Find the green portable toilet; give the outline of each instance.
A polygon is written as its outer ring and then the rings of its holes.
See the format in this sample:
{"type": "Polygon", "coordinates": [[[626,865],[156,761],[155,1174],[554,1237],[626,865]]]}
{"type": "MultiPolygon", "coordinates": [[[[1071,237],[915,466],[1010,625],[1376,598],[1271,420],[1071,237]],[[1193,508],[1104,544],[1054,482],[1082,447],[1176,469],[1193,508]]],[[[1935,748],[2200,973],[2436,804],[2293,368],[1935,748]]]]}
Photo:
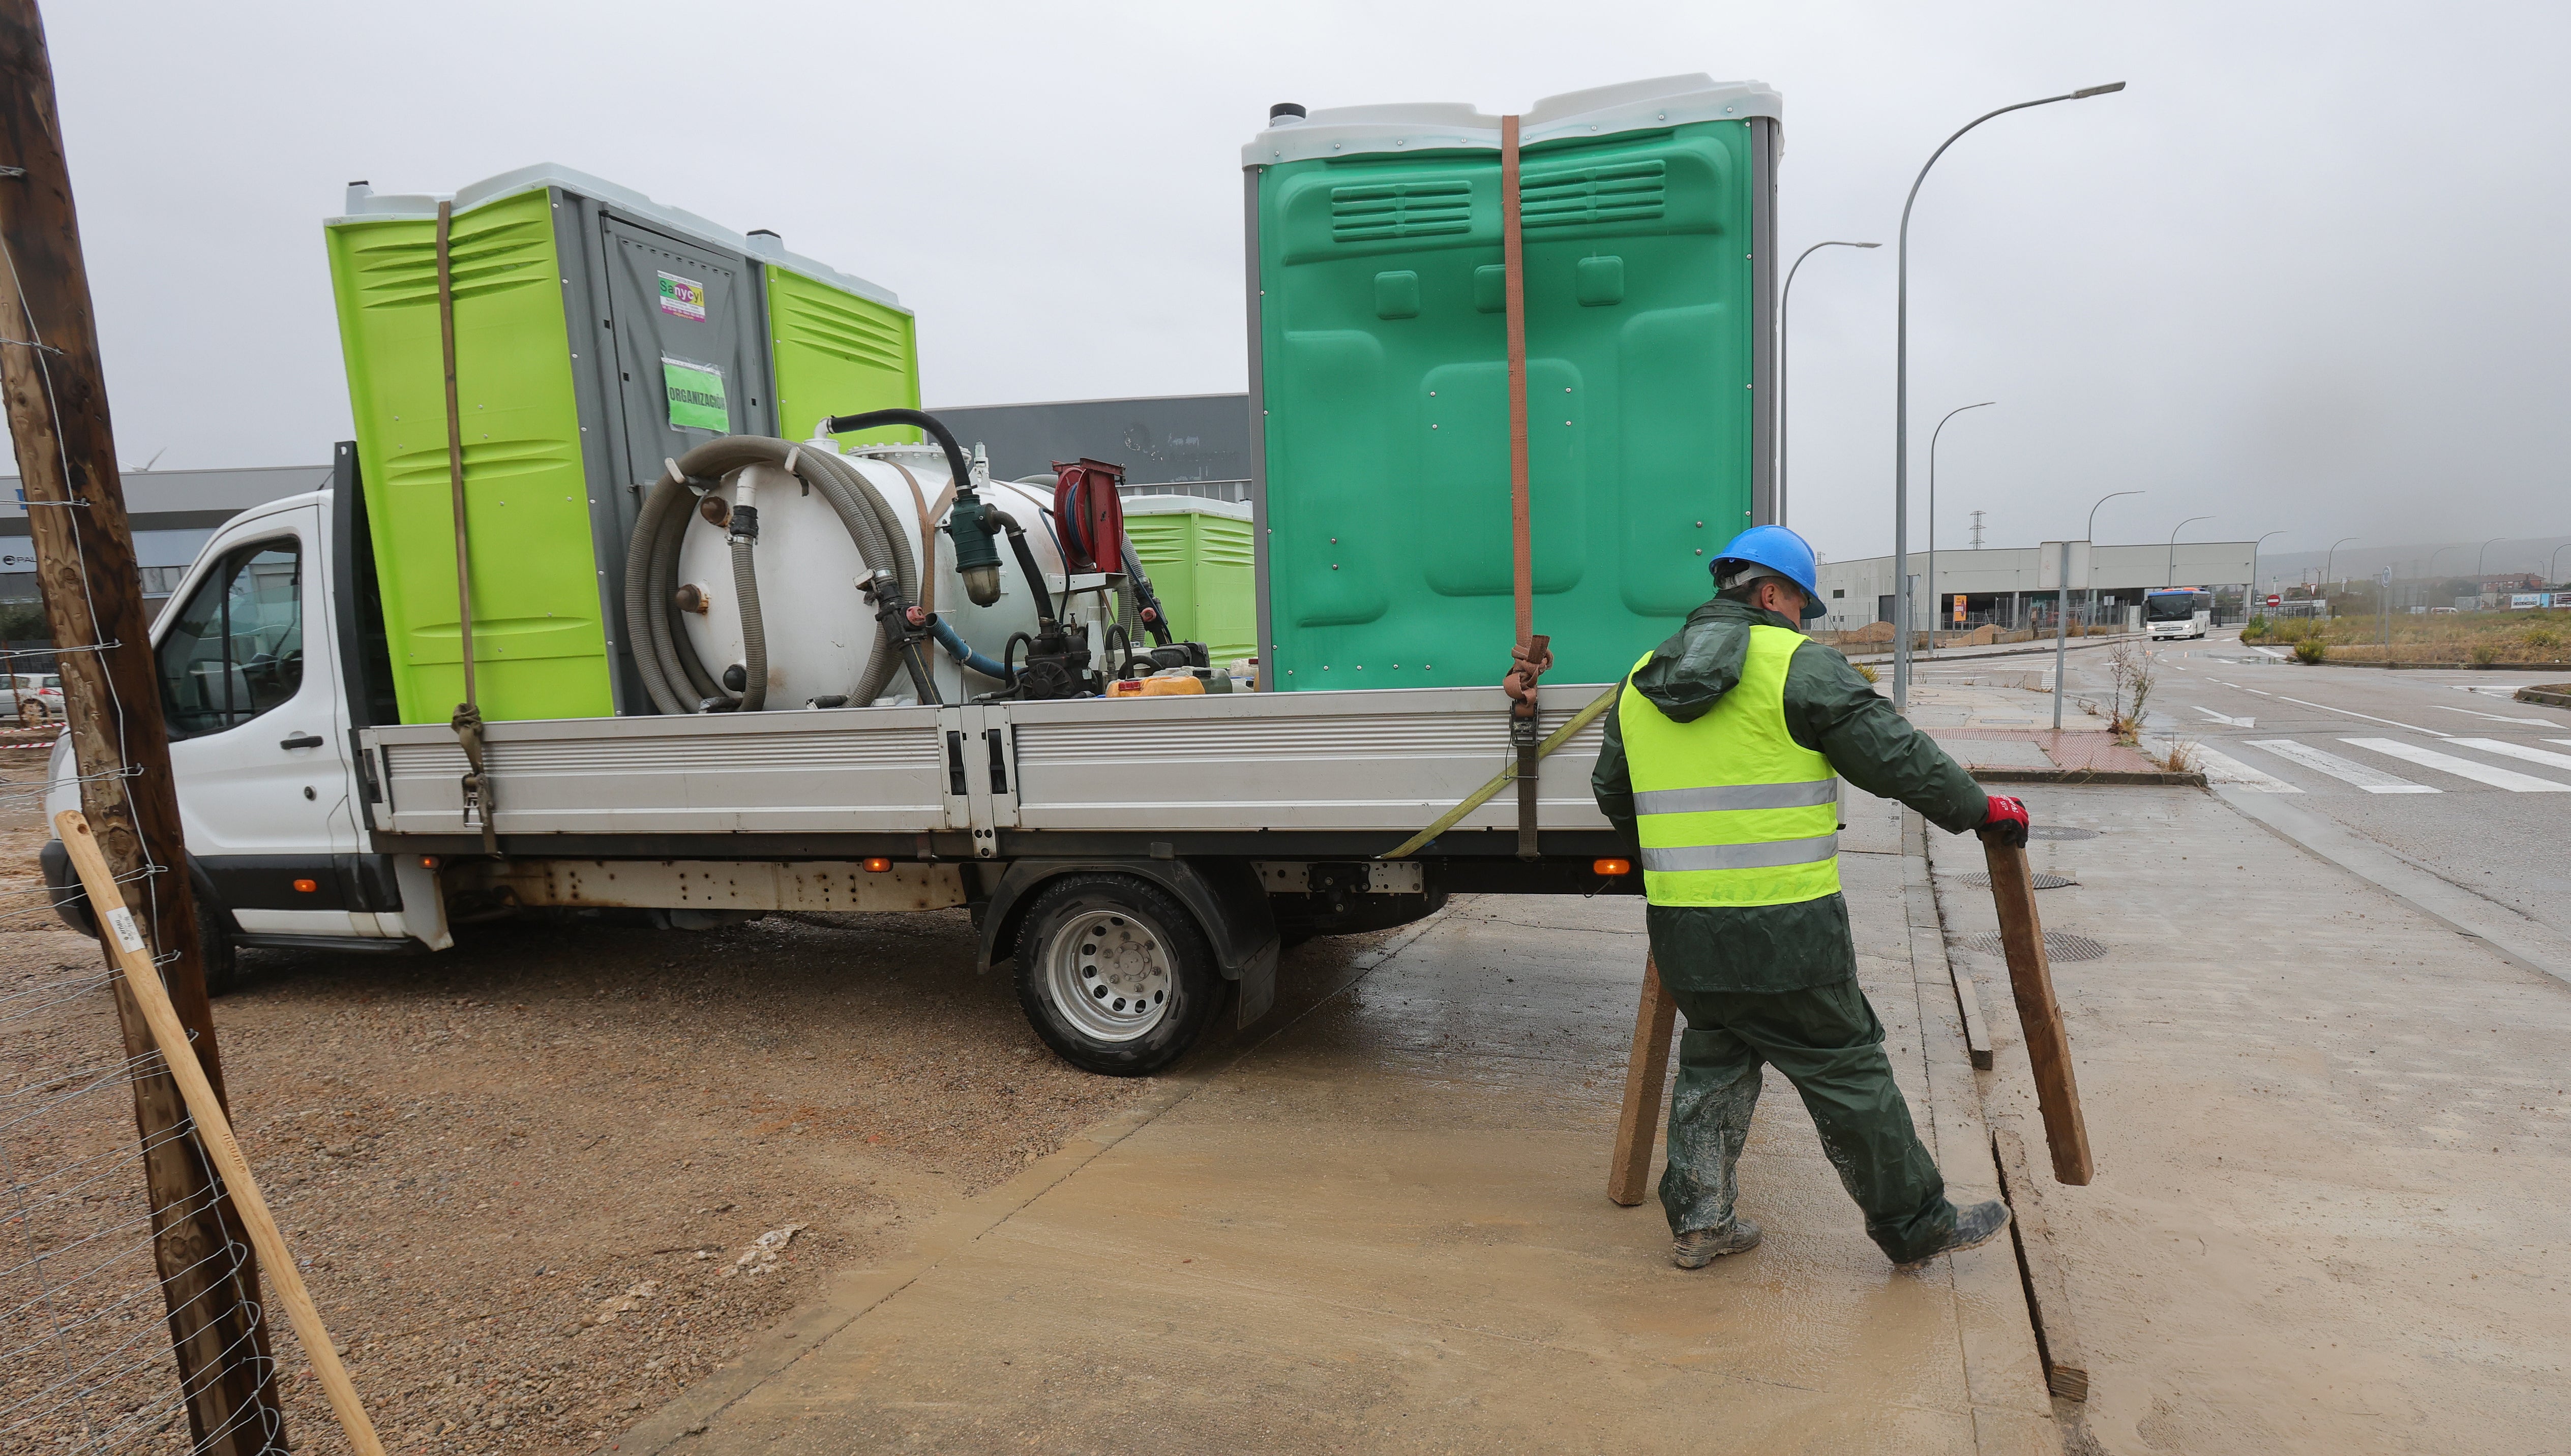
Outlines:
{"type": "MultiPolygon", "coordinates": [[[[1280,690],[1494,685],[1508,667],[1515,626],[1499,118],[1457,104],[1282,111],[1245,151],[1253,313],[1251,365],[1263,684],[1280,690]]],[[[1780,99],[1766,87],[1694,74],[1548,98],[1521,117],[1521,181],[1535,630],[1552,638],[1554,683],[1612,682],[1710,596],[1710,555],[1740,529],[1772,518],[1774,205],[1780,99]]]]}
{"type": "MultiPolygon", "coordinates": [[[[623,188],[561,168],[538,165],[463,188],[454,195],[449,253],[472,572],[477,689],[486,720],[568,718],[651,711],[623,639],[624,556],[645,486],[692,446],[727,433],[805,436],[822,416],[919,402],[913,317],[888,290],[786,251],[773,234],[741,235],[623,188]]],[[[404,722],[445,722],[463,697],[435,252],[436,196],[380,196],[358,183],[325,231],[396,698],[404,722]]],[[[841,443],[912,438],[914,431],[884,431],[841,443]]]]}
{"type": "Polygon", "coordinates": [[[1247,504],[1174,494],[1129,496],[1122,502],[1126,530],[1179,639],[1205,643],[1213,663],[1220,667],[1256,655],[1256,611],[1251,509],[1247,504]]]}

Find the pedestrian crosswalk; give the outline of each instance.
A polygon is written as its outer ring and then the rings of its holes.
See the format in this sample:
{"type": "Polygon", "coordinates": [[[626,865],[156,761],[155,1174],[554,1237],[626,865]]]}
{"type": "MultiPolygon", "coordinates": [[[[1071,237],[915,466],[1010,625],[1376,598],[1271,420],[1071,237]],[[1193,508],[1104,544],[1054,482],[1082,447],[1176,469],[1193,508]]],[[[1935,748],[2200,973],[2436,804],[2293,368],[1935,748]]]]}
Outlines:
{"type": "Polygon", "coordinates": [[[2399,778],[2330,752],[2291,739],[2247,739],[2248,746],[2259,747],[2371,793],[2435,793],[2441,790],[2399,778]]]}
{"type": "MultiPolygon", "coordinates": [[[[2463,747],[2555,768],[2571,769],[2571,754],[2493,738],[2443,737],[2434,748],[2389,737],[2341,737],[2336,742],[2462,780],[2512,792],[2571,792],[2571,782],[2548,778],[2441,750],[2463,747]]],[[[2258,748],[2370,794],[2429,794],[2445,792],[2447,788],[2402,777],[2354,758],[2291,738],[2239,739],[2246,746],[2258,748]]],[[[2256,779],[2283,782],[2251,768],[2245,776],[2227,776],[2227,780],[2251,787],[2268,788],[2256,779]]],[[[2248,768],[2236,760],[2225,760],[2229,767],[2248,768]]],[[[2301,792],[2290,785],[2267,790],[2301,792]]],[[[2571,739],[2547,739],[2569,747],[2571,739]]]]}

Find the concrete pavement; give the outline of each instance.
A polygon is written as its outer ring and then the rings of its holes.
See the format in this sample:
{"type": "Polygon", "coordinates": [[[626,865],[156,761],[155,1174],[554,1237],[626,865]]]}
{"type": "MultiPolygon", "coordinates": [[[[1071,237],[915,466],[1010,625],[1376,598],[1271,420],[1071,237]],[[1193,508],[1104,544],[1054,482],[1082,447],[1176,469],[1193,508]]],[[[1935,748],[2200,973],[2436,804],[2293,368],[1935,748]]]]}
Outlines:
{"type": "MultiPolygon", "coordinates": [[[[2091,1366],[2087,1430],[2108,1452],[2517,1453],[2559,1449],[2571,1409],[2564,1351],[2571,1347],[2571,1246],[2559,1211],[2571,1198],[2571,1111],[2559,1051],[2571,1031],[2571,988],[2520,967],[2293,844],[2209,794],[2184,788],[2032,788],[2024,792],[2040,828],[2087,836],[2038,840],[2034,866],[2078,881],[2038,896],[2047,932],[2096,942],[2056,951],[2052,970],[2070,1030],[2098,1173],[2090,1187],[2045,1191],[2091,1366]]],[[[1932,836],[1940,910],[1992,1027],[1998,1062],[1983,1086],[1991,1118],[2043,1147],[2003,963],[1960,942],[1997,929],[1976,845],[1932,836]]]]}
{"type": "MultiPolygon", "coordinates": [[[[1603,1190],[1644,948],[1638,902],[1484,897],[1457,903],[1337,989],[1298,987],[1311,1009],[1233,1060],[1170,1080],[1152,1106],[934,1221],[899,1258],[841,1274],[833,1294],[748,1359],[625,1436],[622,1452],[985,1451],[1753,1451],[2057,1452],[2063,1447],[2041,1380],[2012,1252],[2004,1242],[1904,1274],[1869,1244],[1792,1090],[1772,1074],[1744,1164],[1744,1212],[1769,1229],[1765,1246],[1695,1273],[1673,1269],[1658,1205],[1618,1210],[1603,1190]]],[[[1851,804],[1846,872],[1866,983],[1915,1116],[1960,1199],[1993,1196],[1990,1160],[1921,857],[1899,854],[1894,807],[1862,798],[1851,804]]]]}

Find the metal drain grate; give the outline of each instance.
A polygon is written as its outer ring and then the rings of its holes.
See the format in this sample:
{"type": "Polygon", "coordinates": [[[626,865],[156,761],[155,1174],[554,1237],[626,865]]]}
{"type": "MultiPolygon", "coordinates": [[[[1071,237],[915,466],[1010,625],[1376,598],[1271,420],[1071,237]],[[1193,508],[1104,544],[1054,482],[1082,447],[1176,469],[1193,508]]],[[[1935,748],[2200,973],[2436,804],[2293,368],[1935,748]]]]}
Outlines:
{"type": "MultiPolygon", "coordinates": [[[[2048,957],[2052,961],[2074,962],[2101,959],[2107,955],[2107,948],[2096,940],[2077,934],[2047,931],[2043,937],[2048,957]]],[[[1957,937],[1953,943],[1962,948],[2001,957],[2005,957],[2005,945],[1997,933],[1980,933],[1957,937]]]]}
{"type": "Polygon", "coordinates": [[[2079,840],[2099,837],[2099,830],[2069,826],[2042,825],[2031,827],[2028,831],[2029,838],[2041,840],[2079,840]]]}
{"type": "MultiPolygon", "coordinates": [[[[2062,875],[2038,872],[2032,875],[2033,888],[2040,890],[2075,885],[2078,881],[2062,875]]],[[[1989,887],[1993,881],[1987,872],[1977,872],[1960,876],[1962,883],[1982,887],[1989,887]]]]}

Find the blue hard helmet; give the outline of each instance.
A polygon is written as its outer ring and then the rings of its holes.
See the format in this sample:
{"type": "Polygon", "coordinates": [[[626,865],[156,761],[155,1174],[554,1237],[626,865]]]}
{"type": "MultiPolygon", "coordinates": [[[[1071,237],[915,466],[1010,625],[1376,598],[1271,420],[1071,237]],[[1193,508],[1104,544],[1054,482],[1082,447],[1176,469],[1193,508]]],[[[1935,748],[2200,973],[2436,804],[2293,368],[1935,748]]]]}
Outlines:
{"type": "Polygon", "coordinates": [[[1723,550],[1709,568],[1718,579],[1734,575],[1746,566],[1764,567],[1788,579],[1800,588],[1806,600],[1802,615],[1805,621],[1824,615],[1817,582],[1815,554],[1805,540],[1787,527],[1762,524],[1741,532],[1723,550]]]}

